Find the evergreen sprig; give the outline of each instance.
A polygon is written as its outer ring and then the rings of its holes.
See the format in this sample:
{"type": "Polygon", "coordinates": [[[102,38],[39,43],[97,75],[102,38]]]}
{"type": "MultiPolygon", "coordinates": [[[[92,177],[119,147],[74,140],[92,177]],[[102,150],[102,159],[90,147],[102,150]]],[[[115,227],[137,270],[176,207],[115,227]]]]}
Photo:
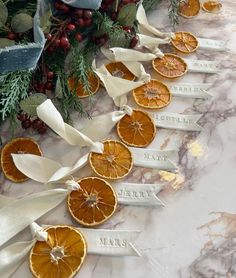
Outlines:
{"type": "Polygon", "coordinates": [[[19,102],[24,99],[28,96],[28,92],[31,81],[32,73],[31,71],[15,71],[17,72],[12,72],[2,76],[0,87],[0,121],[1,121],[5,120],[8,116],[15,115],[17,112],[19,106],[19,102]]]}
{"type": "Polygon", "coordinates": [[[146,12],[148,12],[152,10],[154,8],[156,8],[154,7],[162,1],[160,0],[145,0],[144,2],[143,0],[143,5],[146,12]]]}
{"type": "Polygon", "coordinates": [[[173,27],[174,29],[175,27],[179,22],[179,17],[178,12],[180,1],[181,0],[170,0],[170,3],[168,9],[169,14],[168,12],[168,14],[171,24],[173,27]]]}

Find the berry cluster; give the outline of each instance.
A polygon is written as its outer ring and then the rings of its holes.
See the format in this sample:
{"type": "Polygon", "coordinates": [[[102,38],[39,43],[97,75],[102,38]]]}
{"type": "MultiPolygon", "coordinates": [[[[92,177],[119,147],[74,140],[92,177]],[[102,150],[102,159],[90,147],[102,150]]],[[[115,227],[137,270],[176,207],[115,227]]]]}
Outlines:
{"type": "Polygon", "coordinates": [[[49,91],[53,90],[54,86],[53,81],[54,76],[55,76],[54,72],[50,71],[47,71],[46,76],[47,77],[44,77],[45,82],[43,82],[35,83],[33,86],[35,91],[39,93],[46,93],[47,89],[49,91]]]}
{"type": "Polygon", "coordinates": [[[87,9],[82,9],[71,7],[60,1],[56,1],[54,6],[57,11],[58,15],[54,20],[56,22],[52,22],[52,26],[58,27],[60,28],[53,28],[57,30],[52,32],[45,35],[47,39],[47,43],[46,48],[47,52],[52,53],[56,49],[70,50],[71,44],[71,39],[74,39],[79,42],[82,42],[84,38],[83,33],[84,29],[92,25],[93,21],[92,19],[93,15],[92,11],[87,9]]]}
{"type": "Polygon", "coordinates": [[[39,134],[44,134],[46,132],[47,128],[46,124],[38,118],[31,119],[30,116],[25,113],[22,113],[18,115],[17,118],[21,123],[22,128],[25,129],[29,129],[31,126],[35,131],[36,129],[39,134]]]}

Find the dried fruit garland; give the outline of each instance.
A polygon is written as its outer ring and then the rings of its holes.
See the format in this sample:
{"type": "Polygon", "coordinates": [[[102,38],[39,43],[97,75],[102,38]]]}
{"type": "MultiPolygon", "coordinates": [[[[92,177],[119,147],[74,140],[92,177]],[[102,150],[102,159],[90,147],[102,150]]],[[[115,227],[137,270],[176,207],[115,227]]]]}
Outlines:
{"type": "MultiPolygon", "coordinates": [[[[22,128],[26,129],[31,128],[41,133],[46,132],[46,127],[44,123],[36,117],[35,107],[48,97],[53,100],[66,120],[70,119],[71,111],[77,111],[81,113],[85,113],[79,96],[78,98],[76,88],[82,84],[84,92],[88,95],[93,95],[93,90],[90,80],[92,60],[102,45],[126,47],[133,47],[137,44],[135,19],[138,0],[103,0],[100,9],[96,11],[71,7],[60,1],[52,1],[52,14],[44,21],[42,26],[47,40],[43,53],[39,61],[37,68],[34,72],[26,71],[19,71],[6,74],[0,76],[0,124],[6,119],[10,117],[12,123],[21,123],[22,128]],[[68,81],[73,79],[73,87],[69,86],[68,81]]],[[[4,2],[0,0],[0,48],[17,44],[33,41],[32,21],[36,8],[36,1],[8,1],[4,2]]],[[[161,0],[146,0],[144,4],[148,10],[161,0]]]]}

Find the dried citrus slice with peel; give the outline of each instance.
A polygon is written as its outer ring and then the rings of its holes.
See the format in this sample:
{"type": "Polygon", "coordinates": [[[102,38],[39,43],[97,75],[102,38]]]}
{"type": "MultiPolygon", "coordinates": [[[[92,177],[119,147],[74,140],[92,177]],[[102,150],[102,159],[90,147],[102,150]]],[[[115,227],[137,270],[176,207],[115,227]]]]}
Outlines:
{"type": "Polygon", "coordinates": [[[84,261],[87,251],[86,241],[80,231],[72,227],[66,226],[53,226],[46,229],[48,235],[48,239],[46,242],[42,241],[37,241],[31,250],[29,258],[29,263],[30,269],[34,277],[41,278],[57,277],[64,278],[70,278],[74,277],[79,270],[84,261]]]}
{"type": "Polygon", "coordinates": [[[164,77],[168,79],[172,79],[180,77],[184,75],[187,71],[187,65],[185,61],[180,57],[176,55],[167,53],[169,54],[165,54],[164,57],[154,59],[152,63],[153,67],[157,73],[164,77]]]}
{"type": "Polygon", "coordinates": [[[149,83],[143,85],[133,90],[133,96],[135,101],[139,106],[150,109],[158,109],[162,108],[166,106],[170,103],[172,96],[168,87],[163,83],[157,80],[153,79],[151,79],[149,83]]]}
{"type": "Polygon", "coordinates": [[[2,148],[1,155],[1,167],[3,172],[6,177],[7,178],[12,181],[17,183],[26,181],[29,178],[26,176],[21,172],[17,169],[13,161],[11,153],[12,154],[32,154],[41,156],[43,154],[42,153],[39,146],[36,141],[30,138],[16,138],[8,143],[2,148]]]}
{"type": "Polygon", "coordinates": [[[122,178],[128,175],[133,165],[133,161],[132,154],[128,147],[122,143],[114,140],[108,140],[103,142],[104,146],[104,150],[102,154],[91,152],[89,158],[90,164],[95,173],[100,176],[104,178],[113,179],[117,179],[122,178]]]}
{"type": "Polygon", "coordinates": [[[84,98],[89,97],[89,96],[94,94],[98,91],[100,84],[99,78],[93,73],[89,73],[88,76],[88,88],[85,88],[84,84],[79,80],[73,77],[70,77],[68,81],[68,86],[71,91],[75,91],[76,92],[78,97],[80,98],[84,98]]]}
{"type": "Polygon", "coordinates": [[[132,115],[126,115],[118,122],[117,127],[117,132],[121,140],[125,143],[131,146],[139,147],[143,147],[147,146],[152,142],[155,137],[156,133],[156,127],[153,120],[152,119],[149,115],[149,114],[143,111],[137,110],[133,110],[133,111],[132,115]]]}
{"type": "Polygon", "coordinates": [[[180,15],[186,18],[191,18],[197,15],[198,15],[199,12],[201,7],[200,2],[199,0],[182,0],[184,1],[180,1],[179,8],[178,12],[179,12],[180,15]]]}
{"type": "Polygon", "coordinates": [[[191,53],[192,53],[197,50],[199,44],[197,39],[195,36],[188,32],[176,32],[175,34],[175,38],[172,38],[171,42],[174,47],[179,51],[186,54],[191,53]]]}
{"type": "Polygon", "coordinates": [[[71,192],[68,196],[68,207],[71,214],[74,219],[79,223],[85,226],[96,226],[101,224],[110,218],[114,213],[116,209],[117,205],[117,198],[116,194],[114,190],[108,182],[100,178],[96,177],[88,177],[78,180],[77,182],[80,186],[80,188],[71,192]]]}
{"type": "Polygon", "coordinates": [[[105,66],[111,75],[117,77],[132,81],[135,79],[135,75],[131,72],[129,70],[122,62],[113,62],[111,63],[110,63],[105,66]]]}
{"type": "Polygon", "coordinates": [[[211,1],[207,1],[203,3],[202,4],[202,10],[203,10],[210,13],[218,13],[222,7],[222,5],[219,1],[213,0],[209,0],[211,1]]]}

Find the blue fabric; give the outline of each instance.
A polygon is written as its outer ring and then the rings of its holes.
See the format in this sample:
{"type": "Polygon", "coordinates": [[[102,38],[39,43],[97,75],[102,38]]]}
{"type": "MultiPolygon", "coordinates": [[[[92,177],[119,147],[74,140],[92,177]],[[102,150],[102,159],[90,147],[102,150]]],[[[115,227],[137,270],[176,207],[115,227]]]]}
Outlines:
{"type": "Polygon", "coordinates": [[[65,3],[73,7],[79,8],[90,9],[98,9],[101,5],[102,0],[61,0],[65,3]]]}
{"type": "Polygon", "coordinates": [[[30,69],[34,69],[35,68],[43,50],[46,41],[44,35],[40,27],[40,15],[43,15],[48,8],[49,8],[49,4],[47,0],[38,0],[38,4],[36,13],[34,19],[34,43],[23,45],[18,45],[6,48],[0,49],[0,74],[3,74],[14,71],[30,69]]]}

